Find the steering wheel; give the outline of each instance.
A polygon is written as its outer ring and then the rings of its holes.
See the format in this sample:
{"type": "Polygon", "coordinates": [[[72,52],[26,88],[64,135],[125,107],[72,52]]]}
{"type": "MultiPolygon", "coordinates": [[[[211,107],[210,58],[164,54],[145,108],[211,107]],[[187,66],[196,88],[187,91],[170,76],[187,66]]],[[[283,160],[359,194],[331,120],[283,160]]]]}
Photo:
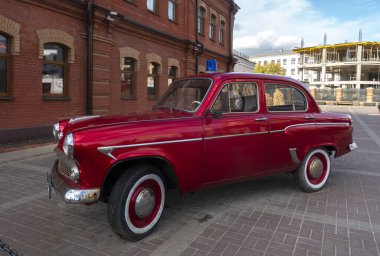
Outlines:
{"type": "Polygon", "coordinates": [[[191,104],[191,106],[194,110],[201,104],[200,101],[193,101],[191,104]]]}

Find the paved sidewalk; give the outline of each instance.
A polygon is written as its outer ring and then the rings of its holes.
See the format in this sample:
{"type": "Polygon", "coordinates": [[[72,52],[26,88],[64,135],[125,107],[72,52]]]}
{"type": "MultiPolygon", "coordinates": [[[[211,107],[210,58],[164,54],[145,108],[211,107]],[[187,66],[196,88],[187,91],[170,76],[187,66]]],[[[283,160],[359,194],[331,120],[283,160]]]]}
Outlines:
{"type": "Polygon", "coordinates": [[[174,192],[169,192],[167,205],[157,229],[146,239],[134,243],[122,240],[115,236],[107,223],[106,204],[100,203],[91,206],[66,204],[55,194],[50,201],[47,196],[46,172],[54,162],[53,145],[40,147],[0,154],[0,238],[23,255],[122,255],[183,256],[222,255],[226,256],[277,255],[359,255],[380,256],[380,117],[376,108],[364,107],[322,106],[323,109],[351,114],[354,121],[354,137],[359,146],[358,150],[333,161],[332,173],[327,188],[319,192],[310,194],[302,192],[294,183],[290,175],[282,174],[253,181],[199,191],[195,193],[180,195],[174,192]]]}
{"type": "Polygon", "coordinates": [[[25,149],[8,152],[4,153],[0,153],[0,164],[8,162],[16,161],[21,160],[28,158],[31,158],[42,155],[46,155],[52,153],[54,149],[56,146],[56,144],[47,144],[49,145],[30,147],[25,149]]]}

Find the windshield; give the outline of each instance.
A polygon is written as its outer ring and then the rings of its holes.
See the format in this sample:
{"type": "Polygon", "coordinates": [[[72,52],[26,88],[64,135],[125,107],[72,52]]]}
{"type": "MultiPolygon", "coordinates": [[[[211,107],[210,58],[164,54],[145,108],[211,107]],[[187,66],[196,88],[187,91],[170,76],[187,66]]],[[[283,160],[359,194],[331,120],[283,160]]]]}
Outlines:
{"type": "Polygon", "coordinates": [[[182,80],[174,81],[167,90],[154,107],[154,109],[159,108],[166,108],[177,109],[190,112],[193,112],[198,109],[211,85],[212,80],[208,79],[189,79],[187,80],[182,80]]]}

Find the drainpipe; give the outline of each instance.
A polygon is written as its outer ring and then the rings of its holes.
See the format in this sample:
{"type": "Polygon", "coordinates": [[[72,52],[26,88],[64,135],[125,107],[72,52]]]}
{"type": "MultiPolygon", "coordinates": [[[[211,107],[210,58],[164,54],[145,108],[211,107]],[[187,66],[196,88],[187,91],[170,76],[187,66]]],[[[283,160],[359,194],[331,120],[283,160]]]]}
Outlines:
{"type": "Polygon", "coordinates": [[[87,5],[87,78],[87,82],[86,86],[87,90],[86,97],[86,114],[88,115],[92,115],[93,111],[93,98],[92,100],[93,92],[93,0],[88,0],[87,5]]]}
{"type": "Polygon", "coordinates": [[[199,41],[198,34],[198,19],[199,11],[198,0],[196,0],[195,3],[195,36],[196,40],[195,53],[195,73],[198,74],[198,71],[199,57],[203,52],[203,44],[199,41]]]}
{"type": "Polygon", "coordinates": [[[230,0],[230,15],[229,19],[230,21],[229,38],[230,61],[229,66],[229,72],[232,72],[233,70],[234,63],[233,50],[233,27],[234,21],[233,23],[234,15],[234,1],[232,0],[230,0]]]}

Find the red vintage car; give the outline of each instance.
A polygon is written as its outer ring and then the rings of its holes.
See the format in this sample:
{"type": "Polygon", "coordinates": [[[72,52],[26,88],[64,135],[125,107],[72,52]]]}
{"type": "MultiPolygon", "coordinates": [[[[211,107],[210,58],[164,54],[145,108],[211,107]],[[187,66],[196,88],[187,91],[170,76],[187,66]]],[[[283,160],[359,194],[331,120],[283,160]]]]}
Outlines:
{"type": "Polygon", "coordinates": [[[140,239],[149,234],[157,224],[163,212],[167,189],[177,189],[183,192],[190,192],[206,187],[240,181],[285,172],[292,173],[299,186],[306,192],[318,191],[324,187],[330,174],[331,158],[341,156],[357,148],[352,136],[352,121],[349,115],[322,112],[304,85],[298,81],[285,77],[259,74],[225,73],[208,73],[177,80],[170,86],[150,112],[120,116],[88,116],[63,120],[54,125],[54,135],[60,139],[55,151],[58,158],[48,176],[49,194],[52,188],[63,196],[65,202],[90,204],[100,200],[108,202],[108,221],[117,234],[126,239],[140,239]]]}

